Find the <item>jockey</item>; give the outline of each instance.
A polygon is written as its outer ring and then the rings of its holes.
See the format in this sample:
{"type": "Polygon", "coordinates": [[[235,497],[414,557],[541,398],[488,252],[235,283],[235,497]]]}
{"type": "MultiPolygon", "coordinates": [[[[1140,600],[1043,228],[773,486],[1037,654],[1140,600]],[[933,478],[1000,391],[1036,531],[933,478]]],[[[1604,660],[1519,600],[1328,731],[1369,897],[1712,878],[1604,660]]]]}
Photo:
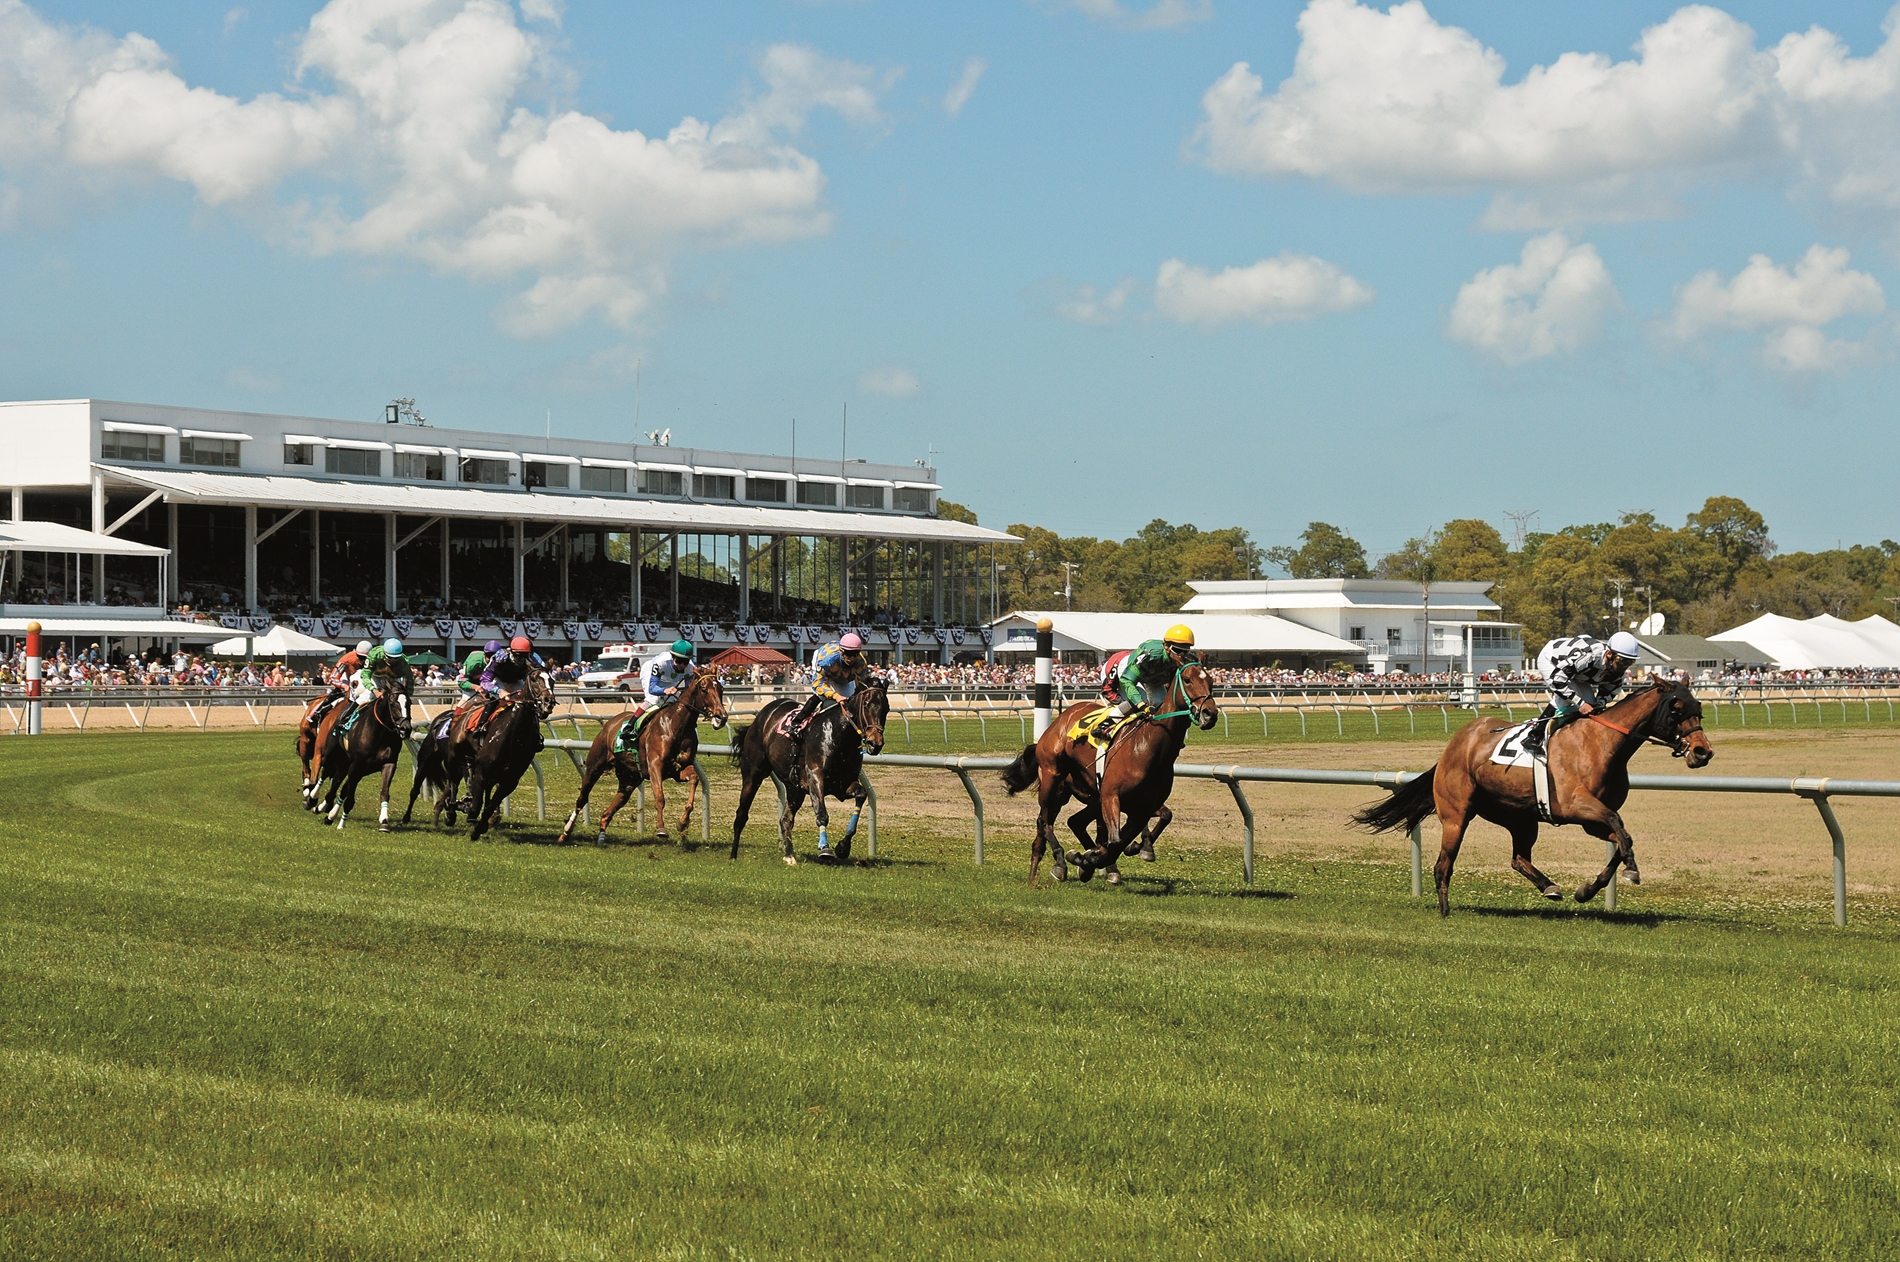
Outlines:
{"type": "Polygon", "coordinates": [[[499,640],[491,639],[480,649],[470,650],[455,680],[455,685],[461,696],[455,708],[461,709],[476,697],[483,695],[481,680],[490,658],[504,647],[499,640]]]}
{"type": "Polygon", "coordinates": [[[488,723],[495,711],[508,702],[525,683],[531,666],[540,665],[540,660],[534,652],[532,643],[526,636],[515,635],[507,648],[489,656],[479,684],[487,696],[474,727],[474,736],[478,739],[485,734],[488,723]]]}
{"type": "Polygon", "coordinates": [[[351,695],[352,701],[360,707],[369,703],[380,690],[393,684],[407,697],[411,691],[413,683],[413,670],[404,655],[404,647],[400,639],[390,638],[380,646],[371,648],[356,675],[351,695]]]}
{"type": "Polygon", "coordinates": [[[688,640],[680,639],[673,643],[669,653],[652,658],[642,666],[644,703],[636,708],[636,716],[644,713],[650,708],[656,709],[674,703],[697,673],[694,657],[695,648],[688,640]]]}
{"type": "Polygon", "coordinates": [[[807,698],[788,726],[793,737],[802,736],[806,727],[822,703],[828,700],[842,703],[853,695],[860,685],[875,682],[876,676],[862,656],[862,641],[858,634],[847,632],[837,641],[824,646],[812,657],[812,696],[807,698]]]}
{"type": "Polygon", "coordinates": [[[1132,715],[1152,713],[1155,705],[1150,699],[1157,691],[1170,685],[1176,672],[1190,660],[1188,654],[1195,642],[1193,632],[1183,623],[1168,628],[1161,639],[1144,642],[1122,657],[1119,667],[1104,682],[1104,688],[1114,700],[1114,710],[1100,728],[1106,734],[1132,715]]]}
{"type": "Polygon", "coordinates": [[[1543,755],[1549,734],[1577,717],[1590,715],[1604,709],[1624,682],[1624,676],[1640,654],[1637,638],[1628,631],[1617,630],[1606,643],[1587,635],[1558,638],[1548,642],[1538,654],[1538,666],[1552,697],[1522,742],[1522,749],[1543,755]]]}
{"type": "Polygon", "coordinates": [[[319,719],[339,702],[350,696],[352,682],[357,672],[361,670],[373,648],[372,642],[366,639],[358,643],[355,648],[341,655],[329,677],[328,690],[312,716],[319,719]]]}

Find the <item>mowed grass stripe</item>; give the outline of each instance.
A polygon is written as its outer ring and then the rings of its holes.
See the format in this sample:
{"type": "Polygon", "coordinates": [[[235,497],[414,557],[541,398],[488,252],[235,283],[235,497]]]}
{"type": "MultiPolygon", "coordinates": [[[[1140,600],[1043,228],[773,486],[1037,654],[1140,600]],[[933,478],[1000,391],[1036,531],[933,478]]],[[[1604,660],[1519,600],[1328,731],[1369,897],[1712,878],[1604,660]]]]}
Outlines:
{"type": "Polygon", "coordinates": [[[1224,862],[1138,897],[1093,886],[1026,890],[1017,870],[972,870],[960,842],[887,831],[885,867],[787,870],[760,844],[734,865],[718,850],[479,845],[438,834],[323,830],[302,816],[280,739],[197,735],[0,743],[5,783],[50,786],[40,803],[0,799],[0,986],[0,1252],[10,1256],[887,1256],[920,1252],[953,1256],[1717,1257],[1878,1255],[1896,1217],[1894,933],[1877,925],[1835,934],[1753,908],[1742,925],[1684,899],[1624,915],[1538,916],[1525,893],[1480,884],[1450,923],[1402,895],[1402,873],[1369,865],[1264,865],[1260,885],[1282,897],[1238,897],[1224,862]],[[114,755],[178,759],[171,793],[143,798],[141,827],[93,809],[114,755]]]}

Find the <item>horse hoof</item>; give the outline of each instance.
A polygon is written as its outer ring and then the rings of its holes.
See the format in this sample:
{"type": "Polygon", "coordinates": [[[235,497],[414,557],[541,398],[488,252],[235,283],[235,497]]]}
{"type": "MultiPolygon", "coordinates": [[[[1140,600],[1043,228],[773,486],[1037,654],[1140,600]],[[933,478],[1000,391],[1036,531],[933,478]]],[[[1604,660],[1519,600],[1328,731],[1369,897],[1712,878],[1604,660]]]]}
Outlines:
{"type": "Polygon", "coordinates": [[[597,834],[594,844],[603,846],[607,844],[608,836],[606,831],[603,827],[597,834]]]}
{"type": "Polygon", "coordinates": [[[797,866],[798,861],[795,855],[784,855],[783,862],[788,866],[797,866]]]}
{"type": "Polygon", "coordinates": [[[1628,880],[1631,885],[1641,885],[1641,877],[1639,872],[1634,866],[1626,866],[1624,872],[1628,880]]]}
{"type": "Polygon", "coordinates": [[[1095,868],[1084,861],[1078,861],[1076,865],[1078,872],[1077,879],[1082,883],[1090,882],[1095,873],[1095,868]]]}
{"type": "Polygon", "coordinates": [[[1139,850],[1139,856],[1142,861],[1149,863],[1156,862],[1156,856],[1152,844],[1144,843],[1139,850]]]}
{"type": "Polygon", "coordinates": [[[379,832],[384,833],[389,833],[393,832],[392,824],[386,822],[379,823],[379,832]]]}
{"type": "Polygon", "coordinates": [[[1579,887],[1574,896],[1575,900],[1579,903],[1588,903],[1595,895],[1595,890],[1589,885],[1579,887]]]}
{"type": "Polygon", "coordinates": [[[1111,868],[1105,873],[1105,879],[1109,885],[1118,886],[1122,881],[1122,876],[1118,870],[1111,868]]]}
{"type": "Polygon", "coordinates": [[[1552,901],[1561,901],[1563,897],[1563,892],[1557,885],[1553,884],[1544,889],[1542,893],[1545,898],[1552,901]]]}

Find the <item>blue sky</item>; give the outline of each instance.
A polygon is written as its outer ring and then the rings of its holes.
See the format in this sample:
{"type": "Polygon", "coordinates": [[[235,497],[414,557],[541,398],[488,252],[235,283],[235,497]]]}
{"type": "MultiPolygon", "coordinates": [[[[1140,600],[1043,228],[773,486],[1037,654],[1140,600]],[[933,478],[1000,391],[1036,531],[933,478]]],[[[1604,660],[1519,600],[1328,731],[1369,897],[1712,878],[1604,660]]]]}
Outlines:
{"type": "Polygon", "coordinates": [[[49,0],[0,4],[1,386],[6,397],[103,397],[364,418],[405,394],[441,423],[615,438],[667,425],[681,444],[783,451],[836,451],[848,403],[850,455],[904,462],[933,450],[949,492],[994,525],[1020,520],[1119,538],[1156,515],[1285,543],[1314,518],[1345,526],[1376,555],[1448,518],[1535,508],[1544,528],[1646,508],[1673,522],[1712,494],[1738,494],[1763,510],[1784,550],[1900,536],[1891,506],[1900,194],[1900,43],[1888,50],[1881,5],[1356,5],[1004,0],[964,5],[768,2],[678,5],[429,0],[203,6],[49,0]]]}

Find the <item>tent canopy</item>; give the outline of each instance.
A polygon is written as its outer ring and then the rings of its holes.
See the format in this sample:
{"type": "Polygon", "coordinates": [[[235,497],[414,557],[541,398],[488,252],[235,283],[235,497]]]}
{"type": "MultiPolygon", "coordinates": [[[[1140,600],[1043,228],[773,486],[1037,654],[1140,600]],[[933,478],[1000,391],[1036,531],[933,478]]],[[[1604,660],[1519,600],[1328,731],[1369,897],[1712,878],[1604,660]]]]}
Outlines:
{"type": "Polygon", "coordinates": [[[10,551],[141,557],[156,559],[167,555],[166,549],[78,529],[54,521],[0,521],[0,551],[10,551]]]}
{"type": "Polygon", "coordinates": [[[1878,615],[1852,622],[1824,614],[1803,620],[1765,613],[1750,622],[1708,638],[1714,641],[1740,641],[1759,650],[1782,669],[1900,668],[1900,627],[1878,615]]]}
{"type": "Polygon", "coordinates": [[[216,655],[246,655],[264,658],[280,658],[290,656],[325,656],[341,652],[340,647],[323,640],[301,633],[288,626],[277,624],[266,634],[250,637],[238,636],[218,641],[211,646],[211,652],[216,655]]]}

